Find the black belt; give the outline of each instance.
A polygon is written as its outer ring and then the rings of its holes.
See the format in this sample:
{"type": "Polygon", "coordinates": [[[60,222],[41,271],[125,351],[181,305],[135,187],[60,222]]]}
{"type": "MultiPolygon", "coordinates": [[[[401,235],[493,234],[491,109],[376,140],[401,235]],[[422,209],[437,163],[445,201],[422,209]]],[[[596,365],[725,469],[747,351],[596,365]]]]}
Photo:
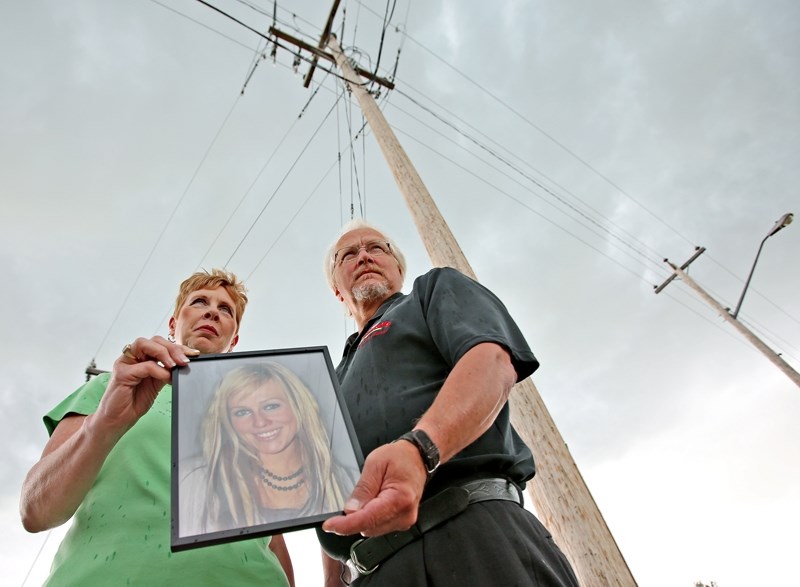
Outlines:
{"type": "Polygon", "coordinates": [[[416,524],[407,530],[359,540],[350,547],[350,558],[344,563],[349,573],[349,581],[345,578],[346,583],[375,571],[379,565],[399,550],[420,537],[426,532],[464,511],[468,505],[482,501],[497,500],[511,501],[521,505],[521,494],[517,487],[508,480],[500,478],[491,478],[472,481],[450,487],[424,501],[420,505],[416,524]]]}

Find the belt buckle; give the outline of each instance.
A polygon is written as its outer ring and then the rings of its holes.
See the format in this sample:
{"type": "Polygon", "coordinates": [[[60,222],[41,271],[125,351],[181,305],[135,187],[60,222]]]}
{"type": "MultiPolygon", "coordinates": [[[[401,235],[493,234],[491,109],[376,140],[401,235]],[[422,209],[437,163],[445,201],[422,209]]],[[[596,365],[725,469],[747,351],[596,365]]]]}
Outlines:
{"type": "Polygon", "coordinates": [[[380,566],[377,564],[369,570],[363,564],[359,562],[357,554],[355,549],[366,539],[362,538],[353,543],[350,548],[350,557],[345,563],[351,573],[356,572],[358,577],[368,575],[372,573],[380,566]]]}

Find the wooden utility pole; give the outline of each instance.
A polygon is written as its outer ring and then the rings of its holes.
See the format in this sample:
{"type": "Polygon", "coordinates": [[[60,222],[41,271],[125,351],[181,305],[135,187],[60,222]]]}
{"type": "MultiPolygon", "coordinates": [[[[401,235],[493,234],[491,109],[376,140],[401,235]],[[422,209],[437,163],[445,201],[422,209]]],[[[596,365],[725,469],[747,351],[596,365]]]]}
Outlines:
{"type": "MultiPolygon", "coordinates": [[[[538,471],[533,481],[528,484],[529,493],[536,511],[572,564],[579,582],[586,587],[635,586],[635,581],[567,447],[532,381],[528,379],[515,386],[510,399],[512,423],[522,438],[534,451],[538,471]]],[[[343,53],[334,35],[327,34],[318,47],[328,46],[352,93],[357,99],[410,210],[425,247],[435,267],[450,266],[475,279],[475,274],[418,174],[359,75],[361,71],[343,53]]],[[[285,41],[294,42],[293,37],[272,28],[270,32],[285,41]]],[[[313,55],[319,58],[332,59],[313,46],[313,55]]]]}
{"type": "Polygon", "coordinates": [[[800,374],[795,370],[772,349],[752,332],[700,286],[683,271],[706,249],[698,246],[694,255],[680,267],[676,266],[667,259],[663,259],[673,270],[673,274],[662,284],[654,289],[656,294],[661,291],[677,276],[690,287],[697,292],[700,297],[713,308],[727,321],[733,325],[740,333],[793,381],[800,388],[800,374]]]}
{"type": "MultiPolygon", "coordinates": [[[[534,451],[537,465],[537,474],[528,486],[532,501],[537,512],[571,562],[581,584],[587,586],[630,586],[636,583],[566,445],[532,381],[527,379],[515,386],[510,399],[512,423],[522,438],[534,451]]],[[[373,99],[343,53],[335,37],[331,35],[327,42],[352,93],[356,97],[410,210],[425,247],[435,267],[450,266],[473,278],[475,274],[452,233],[413,165],[373,99]]]]}

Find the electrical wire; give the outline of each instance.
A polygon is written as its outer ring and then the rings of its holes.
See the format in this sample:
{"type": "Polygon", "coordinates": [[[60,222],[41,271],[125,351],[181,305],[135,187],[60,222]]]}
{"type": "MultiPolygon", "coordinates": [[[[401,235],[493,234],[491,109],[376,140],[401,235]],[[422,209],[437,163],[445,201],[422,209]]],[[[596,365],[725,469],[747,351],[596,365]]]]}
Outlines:
{"type": "MultiPolygon", "coordinates": [[[[505,147],[451,111],[439,105],[438,106],[451,117],[454,118],[491,143],[498,149],[504,152],[505,156],[499,154],[496,150],[489,147],[437,113],[430,107],[423,105],[419,101],[396,87],[396,93],[412,102],[413,104],[448,126],[469,140],[498,160],[529,181],[541,186],[545,190],[551,192],[556,189],[576,202],[575,206],[581,206],[587,209],[630,239],[636,242],[651,253],[654,259],[660,260],[663,256],[652,249],[645,243],[619,225],[615,223],[585,201],[561,184],[517,155],[514,151],[505,147]],[[549,188],[541,183],[545,180],[554,187],[549,188]],[[542,181],[537,180],[532,174],[540,176],[542,181]],[[516,160],[517,164],[511,163],[511,159],[516,160]],[[521,171],[525,167],[529,172],[521,171]]],[[[408,115],[414,117],[393,103],[393,107],[408,115]]],[[[435,102],[418,91],[414,90],[430,102],[435,102]]],[[[581,214],[590,217],[589,212],[580,212],[581,214]]],[[[573,207],[573,205],[565,202],[568,206],[573,207]]],[[[551,194],[556,198],[556,194],[551,194]]]]}
{"type": "Polygon", "coordinates": [[[229,36],[209,26],[204,23],[185,14],[169,6],[168,6],[157,0],[149,0],[152,2],[202,27],[252,52],[253,48],[232,37],[229,36]]]}
{"type": "MultiPolygon", "coordinates": [[[[634,198],[609,178],[602,173],[563,144],[540,128],[508,104],[476,82],[471,78],[451,64],[447,62],[417,40],[407,33],[404,25],[402,29],[398,25],[395,30],[402,35],[403,42],[407,38],[429,53],[485,93],[542,134],[585,166],[615,189],[635,203],[652,216],[686,241],[691,243],[688,238],[657,216],[640,202],[634,198]]],[[[253,32],[260,33],[217,8],[202,0],[198,1],[224,15],[253,32]]],[[[387,17],[384,13],[382,29],[382,37],[391,22],[391,16],[387,17]]],[[[359,12],[362,5],[369,12],[380,18],[376,12],[358,0],[359,12]]],[[[250,3],[240,0],[240,3],[247,5],[265,15],[266,12],[255,7],[250,3]]],[[[329,70],[325,70],[329,73],[337,77],[341,77],[329,70]]],[[[293,19],[297,20],[298,16],[291,12],[293,19]]],[[[299,52],[289,51],[299,57],[299,52]]],[[[797,320],[793,316],[789,315],[793,320],[797,320]]],[[[648,246],[639,241],[644,247],[648,246]]],[[[391,11],[393,16],[394,6],[391,11]]],[[[410,98],[407,94],[403,94],[407,97],[410,98]]],[[[375,70],[378,71],[377,65],[375,70]]],[[[305,22],[309,22],[301,18],[305,22]]],[[[285,49],[287,47],[280,46],[285,49]]],[[[308,61],[308,59],[300,57],[308,61]]]]}
{"type": "MultiPolygon", "coordinates": [[[[664,272],[664,270],[657,260],[663,257],[632,235],[603,216],[600,215],[602,219],[616,227],[618,231],[627,234],[628,238],[633,239],[641,247],[643,247],[649,251],[650,256],[642,252],[640,248],[632,244],[575,205],[569,202],[554,190],[521,169],[520,167],[513,164],[506,158],[502,157],[501,155],[438,114],[432,109],[425,106],[408,94],[396,87],[396,92],[433,116],[466,138],[514,171],[522,176],[528,181],[533,183],[562,204],[581,216],[624,246],[629,248],[630,250],[646,259],[650,263],[659,271],[664,272]]],[[[382,32],[385,32],[386,28],[391,20],[391,16],[387,19],[384,13],[382,28],[382,32]]],[[[379,18],[381,17],[373,10],[359,1],[359,6],[363,5],[366,10],[379,18]]],[[[408,115],[414,117],[393,103],[392,105],[408,115]]],[[[563,191],[568,192],[572,197],[578,199],[575,195],[560,186],[563,191]]],[[[449,64],[448,65],[452,68],[465,77],[468,77],[449,64]]],[[[416,42],[410,35],[403,33],[403,40],[406,36],[416,42]]],[[[543,176],[552,183],[556,183],[551,179],[543,176]]],[[[580,201],[583,205],[588,207],[587,203],[580,201]]],[[[448,139],[455,144],[460,147],[455,141],[448,139]]],[[[478,84],[470,79],[476,86],[478,84]]],[[[599,214],[596,210],[592,209],[595,213],[599,214]]],[[[506,107],[511,108],[504,103],[503,103],[506,107]]],[[[513,111],[518,115],[517,111],[513,111]]],[[[400,31],[398,26],[397,30],[400,31]]]]}
{"type": "Polygon", "coordinates": [[[283,236],[319,189],[325,180],[338,163],[335,160],[329,167],[295,213],[289,220],[281,232],[277,236],[247,276],[245,281],[249,281],[266,258],[283,236]]]}
{"type": "Polygon", "coordinates": [[[250,234],[291,173],[326,122],[338,103],[338,99],[330,109],[298,155],[260,211],[223,266],[227,267],[240,249],[242,245],[250,234]]]}
{"type": "MultiPolygon", "coordinates": [[[[400,26],[396,27],[396,31],[401,34],[401,38],[404,42],[407,37],[410,40],[442,62],[472,84],[476,86],[488,95],[493,99],[498,102],[518,117],[531,126],[550,140],[560,148],[565,151],[582,164],[622,194],[631,200],[675,233],[682,237],[685,241],[690,242],[687,238],[652,212],[620,187],[586,161],[580,157],[570,149],[526,118],[512,107],[477,83],[468,76],[441,58],[408,34],[404,26],[401,31],[400,26]]],[[[387,17],[385,13],[383,19],[382,32],[381,49],[379,49],[379,58],[383,45],[383,36],[391,20],[391,16],[387,17]]],[[[220,10],[201,0],[198,1],[221,13],[226,16],[231,17],[220,10]]],[[[241,25],[258,34],[255,30],[240,22],[236,21],[241,25]]],[[[365,9],[379,17],[381,17],[368,7],[364,5],[365,9]]],[[[504,158],[498,156],[495,152],[491,154],[502,161],[504,158]]],[[[551,193],[553,192],[541,184],[541,188],[551,193]]],[[[341,79],[342,78],[329,70],[327,71],[329,73],[341,79]]],[[[574,211],[584,215],[584,213],[573,207],[574,211]]],[[[360,8],[363,4],[361,2],[357,2],[360,14],[360,8]]],[[[379,60],[374,70],[377,72],[379,68],[379,60]]],[[[297,21],[297,16],[293,13],[292,14],[293,19],[297,21]]],[[[589,221],[596,223],[596,221],[586,216],[589,221]]],[[[602,230],[607,231],[607,229],[598,223],[602,230]]],[[[289,52],[297,55],[300,53],[289,50],[289,52]]],[[[350,126],[350,131],[352,134],[352,123],[350,126]]],[[[353,167],[355,170],[355,163],[353,159],[353,167]]],[[[395,73],[397,66],[397,61],[395,64],[395,73]]],[[[242,1],[241,4],[247,4],[246,2],[242,1]]],[[[392,16],[394,11],[394,6],[392,9],[392,16]]],[[[527,177],[530,181],[533,178],[527,177]]],[[[358,179],[356,177],[356,183],[358,183],[358,179]]],[[[394,72],[391,77],[394,78],[394,72]]],[[[360,198],[360,189],[359,191],[359,200],[360,198]]],[[[520,172],[518,168],[516,172],[520,172]]],[[[641,244],[646,247],[643,242],[641,244]]],[[[505,161],[506,165],[509,162],[505,161]]],[[[280,47],[286,49],[286,48],[282,46],[280,47]]],[[[409,95],[403,94],[407,97],[409,95]]],[[[362,217],[363,215],[363,208],[362,210],[362,217]]],[[[302,58],[308,61],[308,59],[302,58]]],[[[612,234],[610,231],[608,234],[612,234]]]]}
{"type": "MultiPolygon", "coordinates": [[[[507,158],[503,157],[443,117],[424,105],[402,90],[395,88],[398,93],[413,103],[418,107],[424,110],[472,142],[495,158],[521,175],[528,181],[532,182],[565,205],[597,226],[602,230],[608,233],[610,237],[616,239],[639,254],[645,255],[638,248],[634,247],[612,231],[593,218],[587,213],[581,210],[576,206],[566,201],[553,190],[542,183],[521,170],[519,166],[513,165],[507,158]]],[[[605,221],[614,226],[619,231],[649,251],[652,256],[649,261],[661,270],[663,270],[656,259],[662,257],[658,253],[621,227],[612,222],[592,207],[559,184],[539,171],[534,169],[535,172],[541,175],[551,183],[557,186],[563,192],[567,193],[583,205],[591,210],[605,221]]],[[[393,103],[394,107],[399,109],[406,114],[413,117],[408,112],[401,109],[393,103]]],[[[449,114],[459,120],[464,121],[452,113],[444,109],[449,114]]],[[[368,11],[379,17],[377,13],[365,6],[368,11]]],[[[471,128],[480,134],[484,134],[473,127],[471,128]]],[[[529,166],[526,162],[522,162],[524,165],[529,166]]],[[[512,156],[516,157],[511,151],[512,156]]]]}
{"type": "Polygon", "coordinates": [[[401,33],[422,49],[494,100],[570,156],[581,164],[606,183],[645,211],[654,219],[684,239],[688,243],[694,246],[690,240],[626,191],[620,186],[552,135],[534,123],[509,104],[493,93],[479,84],[460,70],[439,56],[405,31],[401,33]]]}
{"type": "MultiPolygon", "coordinates": [[[[791,314],[779,306],[754,287],[750,286],[747,292],[752,292],[758,295],[762,299],[767,302],[787,317],[800,325],[800,318],[797,317],[791,314]]],[[[744,280],[719,262],[714,257],[707,253],[706,256],[716,265],[725,271],[734,278],[741,283],[744,283],[744,280]]]]}
{"type": "Polygon", "coordinates": [[[243,95],[260,62],[266,58],[266,56],[264,52],[269,43],[263,41],[259,42],[259,46],[254,55],[248,72],[239,95],[243,95]],[[262,42],[264,49],[261,48],[262,42]]]}
{"type": "Polygon", "coordinates": [[[500,188],[463,165],[435,150],[431,146],[400,129],[396,127],[393,127],[395,131],[408,137],[415,142],[434,153],[446,161],[488,186],[495,191],[505,196],[550,224],[562,231],[596,252],[607,258],[617,265],[646,283],[650,283],[644,277],[632,270],[579,236],[546,216],[522,200],[510,193],[500,188]]]}
{"type": "Polygon", "coordinates": [[[24,587],[41,555],[53,531],[52,529],[47,531],[44,539],[31,564],[20,586],[20,587],[24,587]]]}
{"type": "MultiPolygon", "coordinates": [[[[340,211],[340,224],[344,224],[344,220],[341,214],[343,207],[342,173],[341,148],[341,124],[339,111],[338,107],[336,111],[337,131],[337,154],[338,176],[339,209],[340,211]]],[[[340,87],[343,96],[345,89],[339,84],[337,84],[337,96],[340,87]]]]}
{"type": "MultiPolygon", "coordinates": [[[[367,213],[367,198],[368,194],[367,185],[367,178],[366,155],[366,141],[362,139],[361,141],[362,151],[362,164],[363,188],[363,207],[365,218],[367,213]]],[[[362,130],[367,123],[362,110],[361,116],[362,126],[362,130]]]]}
{"type": "MultiPolygon", "coordinates": [[[[334,168],[338,165],[341,159],[340,154],[337,152],[337,156],[295,213],[265,252],[245,279],[246,282],[249,281],[275,246],[290,227],[318,190],[334,168]]],[[[351,138],[346,150],[352,151],[354,142],[357,138],[351,138]]],[[[339,103],[340,98],[337,94],[337,100],[334,107],[339,103]]],[[[363,131],[364,127],[359,130],[359,134],[363,131]]]]}
{"type": "Polygon", "coordinates": [[[122,302],[118,310],[101,341],[94,356],[98,356],[133,292],[154,255],[157,248],[161,242],[178,210],[182,204],[205,162],[238,104],[241,94],[239,94],[219,127],[178,200],[173,208],[162,229],[140,269],[137,275],[122,302]]]}
{"type": "MultiPolygon", "coordinates": [[[[352,188],[354,183],[355,185],[358,198],[359,208],[361,217],[364,217],[364,206],[362,198],[357,165],[355,157],[355,152],[351,148],[350,152],[351,190],[351,218],[352,218],[354,207],[352,188]]],[[[348,97],[348,107],[345,111],[349,136],[354,136],[352,130],[352,101],[351,97],[348,97]]]]}
{"type": "MultiPolygon", "coordinates": [[[[459,164],[431,148],[427,143],[399,129],[394,129],[407,136],[416,142],[433,151],[441,157],[482,181],[497,191],[508,197],[525,208],[535,213],[552,224],[568,233],[571,236],[612,261],[647,283],[647,280],[642,277],[592,245],[579,237],[562,226],[534,210],[507,192],[501,190],[495,185],[485,180],[471,170],[459,164]]],[[[671,295],[667,297],[670,297],[676,302],[702,317],[705,320],[719,328],[733,338],[739,339],[720,325],[713,322],[706,317],[671,295]]]]}
{"type": "Polygon", "coordinates": [[[386,31],[393,16],[396,5],[396,0],[387,0],[386,4],[386,8],[383,21],[383,25],[381,29],[381,34],[379,43],[379,47],[374,70],[374,75],[377,76],[379,69],[386,31]],[[391,1],[391,11],[389,7],[391,1]]]}
{"type": "MultiPolygon", "coordinates": [[[[401,31],[398,26],[397,32],[408,38],[465,79],[478,88],[511,112],[516,116],[531,126],[555,144],[621,194],[642,209],[675,234],[690,244],[694,245],[686,236],[661,218],[613,181],[597,169],[559,141],[554,137],[550,135],[508,104],[455,67],[437,55],[431,50],[415,39],[405,31],[401,31]]],[[[794,321],[800,323],[798,319],[787,312],[760,292],[754,290],[758,295],[762,297],[794,321]]],[[[617,229],[636,241],[642,246],[649,250],[653,254],[657,254],[650,247],[617,225],[612,223],[617,229]]],[[[416,104],[433,115],[438,117],[432,110],[423,106],[416,100],[416,104]]],[[[718,261],[712,258],[712,261],[733,275],[733,273],[718,261]]],[[[413,100],[410,96],[401,90],[395,88],[397,92],[408,99],[413,100]]],[[[379,18],[381,17],[376,12],[365,5],[365,9],[379,18]]],[[[559,186],[564,191],[577,198],[575,195],[559,186]]],[[[448,123],[439,117],[444,123],[448,123]]],[[[596,210],[592,209],[594,212],[599,214],[596,210]]],[[[479,146],[485,148],[484,144],[479,146]]],[[[588,206],[584,201],[582,204],[588,206]]],[[[607,222],[608,219],[602,216],[607,222]]],[[[497,153],[492,153],[494,157],[497,153]]],[[[549,177],[547,180],[552,181],[549,177]]],[[[395,79],[394,75],[391,79],[395,79]]],[[[548,192],[552,192],[548,188],[548,192]]]]}
{"type": "MultiPolygon", "coordinates": [[[[195,271],[200,270],[214,247],[221,237],[238,211],[241,207],[275,156],[280,150],[287,139],[291,134],[299,120],[301,119],[312,100],[322,86],[320,82],[315,89],[311,96],[270,154],[238,202],[234,209],[228,216],[226,220],[211,243],[201,257],[200,262],[195,266],[195,271]]],[[[161,326],[172,313],[172,307],[168,306],[164,313],[152,331],[156,334],[161,326]]],[[[323,78],[323,82],[327,78],[323,78]]]]}
{"type": "MultiPolygon", "coordinates": [[[[505,158],[462,130],[437,116],[437,118],[466,138],[516,173],[554,199],[559,203],[575,213],[616,241],[642,257],[649,262],[659,270],[663,270],[658,254],[651,250],[652,256],[648,256],[647,254],[603,224],[564,198],[556,191],[525,172],[505,158]]],[[[573,219],[567,213],[552,202],[536,193],[504,171],[488,163],[462,145],[428,125],[401,108],[393,104],[394,108],[425,126],[458,148],[463,150],[483,163],[525,189],[555,209],[573,219]]],[[[615,224],[602,216],[602,218],[619,229],[615,224]]],[[[648,247],[633,237],[635,241],[644,247],[648,247]]],[[[590,228],[581,223],[586,229],[590,228]]]]}
{"type": "MultiPolygon", "coordinates": [[[[295,50],[288,47],[276,39],[264,34],[219,8],[203,0],[195,0],[199,3],[205,6],[227,18],[251,32],[272,43],[277,47],[283,49],[292,55],[299,61],[304,61],[309,64],[313,64],[317,68],[334,77],[347,81],[344,77],[332,70],[321,66],[312,59],[305,56],[300,49],[295,50]]],[[[357,85],[367,86],[372,82],[362,82],[357,85]]]]}

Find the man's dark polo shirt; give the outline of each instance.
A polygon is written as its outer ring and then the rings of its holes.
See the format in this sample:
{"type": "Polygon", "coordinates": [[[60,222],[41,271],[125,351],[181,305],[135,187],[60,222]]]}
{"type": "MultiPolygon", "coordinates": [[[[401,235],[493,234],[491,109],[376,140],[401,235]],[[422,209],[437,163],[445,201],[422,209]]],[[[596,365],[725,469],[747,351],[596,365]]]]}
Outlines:
{"type": "MultiPolygon", "coordinates": [[[[416,422],[432,403],[452,368],[468,350],[479,343],[494,342],[508,350],[519,381],[527,377],[538,367],[538,363],[517,326],[500,300],[485,287],[451,268],[435,269],[416,279],[410,294],[396,293],[383,304],[361,332],[353,334],[347,341],[343,358],[336,371],[364,456],[381,445],[392,441],[413,428],[416,422]]],[[[522,485],[534,475],[534,462],[530,451],[509,424],[509,410],[506,404],[490,429],[473,443],[439,468],[430,484],[434,491],[454,478],[503,475],[522,485]]]]}

